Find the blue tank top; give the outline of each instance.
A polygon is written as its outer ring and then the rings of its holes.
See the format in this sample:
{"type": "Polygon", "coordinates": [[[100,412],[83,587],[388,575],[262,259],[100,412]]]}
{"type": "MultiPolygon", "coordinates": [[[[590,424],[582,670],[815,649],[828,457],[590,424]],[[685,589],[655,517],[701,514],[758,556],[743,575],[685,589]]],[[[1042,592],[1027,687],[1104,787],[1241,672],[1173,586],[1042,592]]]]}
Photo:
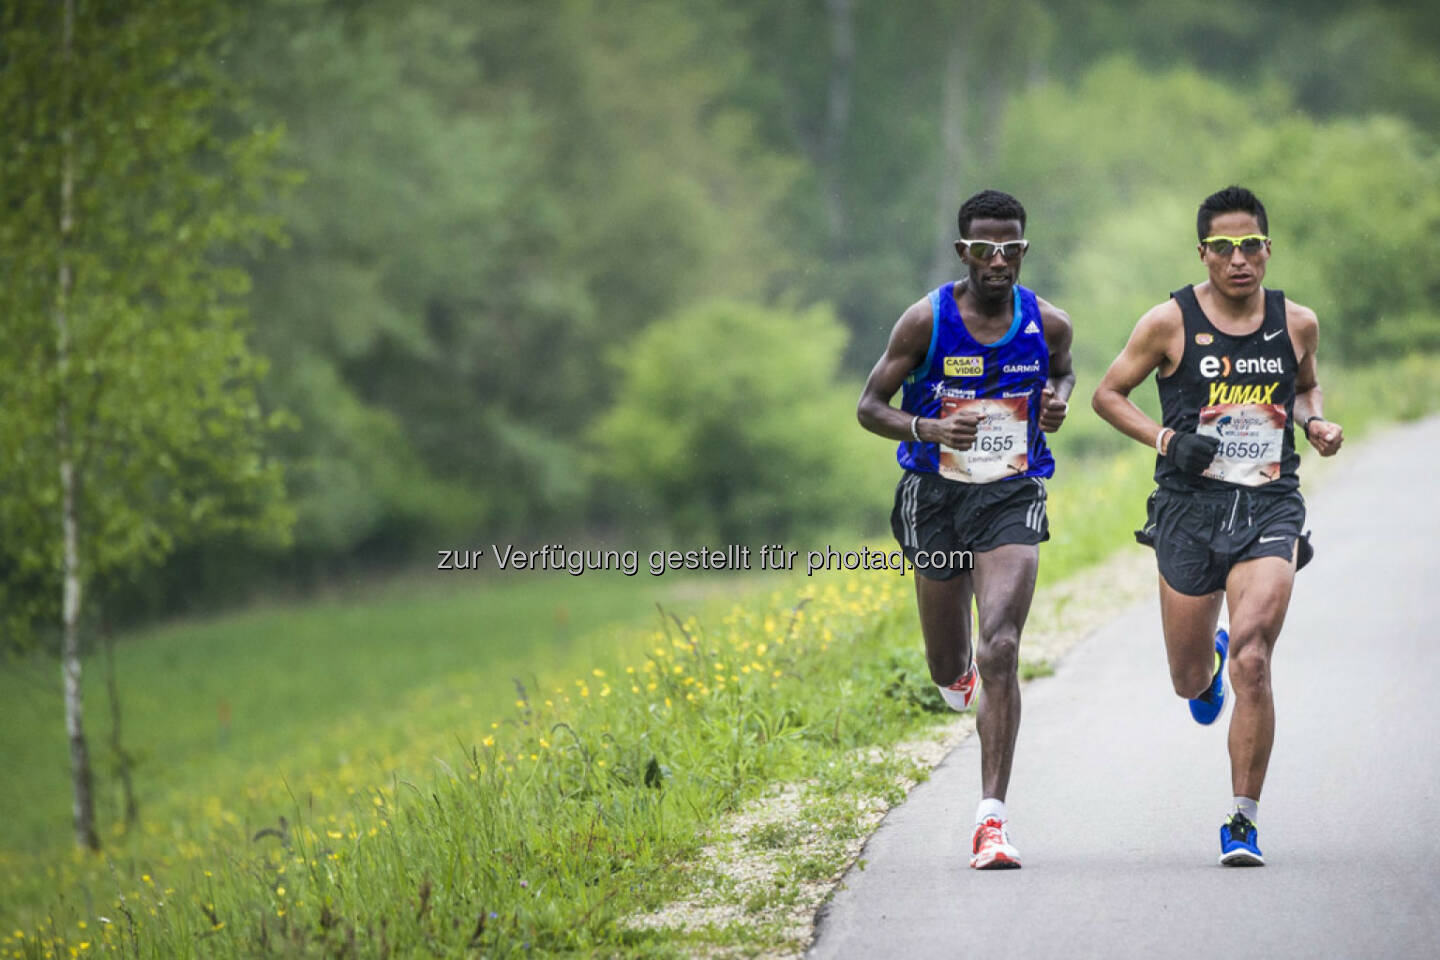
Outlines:
{"type": "MultiPolygon", "coordinates": [[[[961,317],[952,281],[930,292],[933,320],[931,343],[924,362],[907,378],[903,386],[901,410],[935,420],[961,402],[982,399],[1006,401],[1018,412],[1016,402],[1023,398],[1028,423],[1025,430],[1027,445],[1023,460],[1012,456],[1001,479],[1054,476],[1054,460],[1038,424],[1041,396],[1049,375],[1049,350],[1035,293],[1017,284],[1014,288],[1014,317],[1008,330],[998,341],[982,345],[969,332],[961,317]]],[[[939,444],[908,441],[898,444],[897,460],[904,469],[922,473],[942,473],[939,444]]],[[[1001,436],[993,433],[987,442],[996,442],[1001,436]]]]}

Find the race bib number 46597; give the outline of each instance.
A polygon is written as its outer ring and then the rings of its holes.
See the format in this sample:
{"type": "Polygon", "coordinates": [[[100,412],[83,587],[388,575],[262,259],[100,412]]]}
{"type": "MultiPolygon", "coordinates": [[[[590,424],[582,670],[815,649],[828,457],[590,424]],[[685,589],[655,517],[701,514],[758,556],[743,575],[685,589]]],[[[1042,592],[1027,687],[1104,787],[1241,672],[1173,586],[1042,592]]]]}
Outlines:
{"type": "Polygon", "coordinates": [[[942,399],[941,415],[946,418],[958,410],[978,413],[977,436],[971,448],[961,451],[944,445],[940,446],[939,473],[949,479],[971,483],[989,483],[1022,474],[1028,469],[1028,397],[963,399],[946,397],[942,399]]]}
{"type": "Polygon", "coordinates": [[[1197,433],[1204,436],[1214,436],[1219,442],[1217,453],[1210,466],[1203,475],[1210,478],[1248,486],[1257,486],[1277,480],[1280,476],[1283,431],[1286,423],[1286,413],[1283,404],[1220,404],[1203,407],[1200,412],[1197,433]]]}

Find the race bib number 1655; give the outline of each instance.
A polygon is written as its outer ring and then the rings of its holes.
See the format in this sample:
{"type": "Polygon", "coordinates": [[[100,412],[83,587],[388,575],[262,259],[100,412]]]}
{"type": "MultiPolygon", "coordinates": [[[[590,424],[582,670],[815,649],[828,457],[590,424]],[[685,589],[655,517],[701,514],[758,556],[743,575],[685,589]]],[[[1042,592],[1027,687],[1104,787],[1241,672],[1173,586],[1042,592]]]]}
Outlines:
{"type": "Polygon", "coordinates": [[[970,411],[979,414],[976,441],[970,449],[961,451],[944,445],[940,446],[939,473],[949,479],[971,483],[989,483],[1022,474],[1028,469],[1028,397],[963,399],[946,397],[942,399],[941,413],[944,418],[957,411],[970,411]]]}

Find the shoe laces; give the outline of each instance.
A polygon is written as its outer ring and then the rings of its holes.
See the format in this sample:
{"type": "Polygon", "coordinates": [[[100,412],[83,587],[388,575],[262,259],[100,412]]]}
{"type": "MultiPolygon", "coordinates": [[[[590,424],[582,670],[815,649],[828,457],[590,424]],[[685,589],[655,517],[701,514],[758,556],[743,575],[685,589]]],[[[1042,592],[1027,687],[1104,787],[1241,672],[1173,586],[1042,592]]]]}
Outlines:
{"type": "Polygon", "coordinates": [[[1255,829],[1253,824],[1244,814],[1237,812],[1230,817],[1227,823],[1232,841],[1241,842],[1248,842],[1250,832],[1255,829]]]}
{"type": "Polygon", "coordinates": [[[1008,843],[1004,822],[991,816],[977,826],[976,850],[987,843],[993,843],[1004,844],[1008,843]]]}

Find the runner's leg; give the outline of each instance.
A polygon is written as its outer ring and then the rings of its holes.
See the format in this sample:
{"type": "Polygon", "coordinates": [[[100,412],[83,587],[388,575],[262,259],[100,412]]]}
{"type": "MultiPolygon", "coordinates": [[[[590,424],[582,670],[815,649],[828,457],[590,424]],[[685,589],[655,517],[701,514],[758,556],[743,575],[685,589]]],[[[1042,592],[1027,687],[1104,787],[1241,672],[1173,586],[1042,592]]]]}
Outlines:
{"type": "Polygon", "coordinates": [[[1194,596],[1181,593],[1170,586],[1163,576],[1159,577],[1162,624],[1173,689],[1182,698],[1191,699],[1203,693],[1210,685],[1215,673],[1215,630],[1224,593],[1218,590],[1209,594],[1194,596]]]}
{"type": "Polygon", "coordinates": [[[946,580],[932,580],[918,572],[914,573],[919,614],[927,661],[932,679],[938,686],[947,687],[954,683],[969,666],[971,655],[971,600],[972,594],[971,573],[966,571],[946,580]]]}
{"type": "Polygon", "coordinates": [[[978,637],[976,658],[981,677],[980,699],[977,714],[977,730],[980,736],[983,796],[1005,800],[1021,715],[1021,706],[1018,677],[1018,646],[1033,596],[1038,565],[1038,545],[1007,544],[985,552],[976,552],[974,574],[978,613],[978,637]]]}
{"type": "Polygon", "coordinates": [[[1270,667],[1273,650],[1288,610],[1295,570],[1293,560],[1277,557],[1262,557],[1235,564],[1228,577],[1226,589],[1230,607],[1230,676],[1235,702],[1228,734],[1234,796],[1259,800],[1273,743],[1275,720],[1270,667]]]}

